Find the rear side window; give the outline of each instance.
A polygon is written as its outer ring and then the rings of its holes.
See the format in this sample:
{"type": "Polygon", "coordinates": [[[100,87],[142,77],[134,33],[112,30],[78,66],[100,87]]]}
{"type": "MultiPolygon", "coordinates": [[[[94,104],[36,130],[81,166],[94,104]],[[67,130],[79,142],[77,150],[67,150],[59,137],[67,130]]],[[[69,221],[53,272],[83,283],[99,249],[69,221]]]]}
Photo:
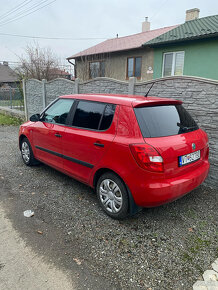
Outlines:
{"type": "Polygon", "coordinates": [[[72,125],[78,127],[87,129],[98,130],[105,130],[109,128],[112,122],[115,109],[115,105],[108,104],[96,102],[83,101],[79,101],[78,105],[75,112],[72,125]]]}
{"type": "Polygon", "coordinates": [[[115,110],[115,108],[116,106],[112,104],[108,104],[105,109],[102,120],[101,119],[100,130],[105,130],[109,128],[112,122],[115,110]]]}
{"type": "Polygon", "coordinates": [[[136,108],[134,109],[143,137],[161,137],[174,135],[181,134],[199,129],[196,123],[190,115],[184,108],[182,105],[168,105],[166,106],[159,106],[136,108]]]}

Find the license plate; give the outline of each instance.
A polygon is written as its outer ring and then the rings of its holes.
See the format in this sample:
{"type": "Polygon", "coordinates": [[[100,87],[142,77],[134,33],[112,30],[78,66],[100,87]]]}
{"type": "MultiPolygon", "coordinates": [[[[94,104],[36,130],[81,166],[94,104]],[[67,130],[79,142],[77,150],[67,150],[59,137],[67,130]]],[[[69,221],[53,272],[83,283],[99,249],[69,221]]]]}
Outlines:
{"type": "Polygon", "coordinates": [[[200,150],[198,150],[198,151],[187,154],[188,155],[179,156],[179,165],[180,167],[196,161],[200,159],[200,150]]]}

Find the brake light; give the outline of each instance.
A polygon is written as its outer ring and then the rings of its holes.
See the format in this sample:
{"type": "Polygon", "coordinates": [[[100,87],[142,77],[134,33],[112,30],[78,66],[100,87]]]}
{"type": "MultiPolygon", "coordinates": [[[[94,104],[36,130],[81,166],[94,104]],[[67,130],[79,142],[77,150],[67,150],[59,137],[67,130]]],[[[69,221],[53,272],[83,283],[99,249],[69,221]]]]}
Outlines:
{"type": "Polygon", "coordinates": [[[163,172],[164,170],[163,158],[161,156],[155,148],[148,144],[130,144],[130,149],[133,156],[138,165],[142,168],[150,171],[157,172],[163,172]]]}

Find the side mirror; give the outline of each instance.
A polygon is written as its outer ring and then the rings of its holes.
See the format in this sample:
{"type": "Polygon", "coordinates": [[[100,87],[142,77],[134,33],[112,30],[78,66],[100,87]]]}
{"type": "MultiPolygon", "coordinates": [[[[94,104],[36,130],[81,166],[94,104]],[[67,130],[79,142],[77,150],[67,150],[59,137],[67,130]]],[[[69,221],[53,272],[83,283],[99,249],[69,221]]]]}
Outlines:
{"type": "Polygon", "coordinates": [[[35,114],[30,117],[30,121],[35,122],[39,121],[40,119],[40,114],[35,114]]]}

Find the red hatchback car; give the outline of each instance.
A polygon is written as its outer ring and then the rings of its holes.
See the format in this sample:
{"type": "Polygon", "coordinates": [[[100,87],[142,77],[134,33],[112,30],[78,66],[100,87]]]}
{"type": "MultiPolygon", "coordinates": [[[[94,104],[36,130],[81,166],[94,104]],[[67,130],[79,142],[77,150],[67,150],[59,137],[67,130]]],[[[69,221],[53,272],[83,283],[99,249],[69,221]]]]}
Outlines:
{"type": "Polygon", "coordinates": [[[137,212],[139,208],[157,206],[177,199],[189,192],[201,184],[208,175],[209,167],[208,157],[209,153],[207,134],[199,128],[193,119],[183,107],[181,101],[163,98],[122,95],[108,95],[80,94],[74,95],[61,96],[52,103],[40,114],[33,115],[28,122],[21,125],[19,135],[19,145],[24,163],[29,166],[33,165],[40,161],[96,189],[97,195],[101,206],[106,213],[113,218],[120,219],[137,212]]]}

